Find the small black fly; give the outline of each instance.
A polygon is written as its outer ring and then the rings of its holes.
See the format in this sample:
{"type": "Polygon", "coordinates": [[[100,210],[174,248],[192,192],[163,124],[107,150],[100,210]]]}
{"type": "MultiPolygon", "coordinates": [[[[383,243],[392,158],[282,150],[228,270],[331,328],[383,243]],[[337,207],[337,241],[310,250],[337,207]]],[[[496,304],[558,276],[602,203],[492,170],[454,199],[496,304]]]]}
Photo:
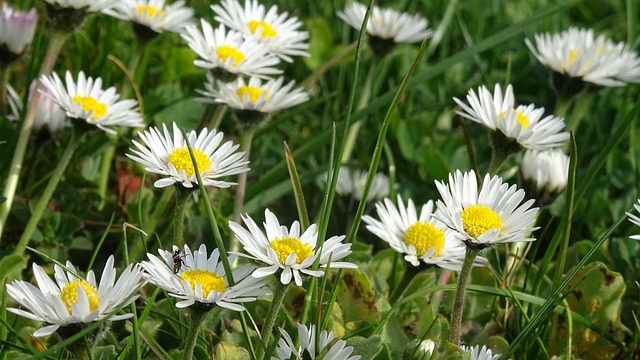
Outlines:
{"type": "Polygon", "coordinates": [[[173,254],[172,256],[173,262],[173,273],[176,274],[180,271],[181,268],[184,263],[184,255],[180,249],[176,249],[173,254]]]}

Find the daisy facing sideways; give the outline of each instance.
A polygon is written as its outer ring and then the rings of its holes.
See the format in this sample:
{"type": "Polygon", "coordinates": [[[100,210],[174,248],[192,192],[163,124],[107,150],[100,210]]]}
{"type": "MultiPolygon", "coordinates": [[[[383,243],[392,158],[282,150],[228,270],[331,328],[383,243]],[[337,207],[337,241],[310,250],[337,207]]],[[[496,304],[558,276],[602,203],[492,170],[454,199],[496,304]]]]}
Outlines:
{"type": "Polygon", "coordinates": [[[165,123],[162,129],[154,128],[138,133],[145,145],[133,140],[133,143],[138,149],[130,149],[133,154],[126,154],[129,158],[144,165],[147,171],[164,176],[153,184],[160,189],[172,185],[179,185],[190,189],[197,185],[197,178],[187,145],[187,140],[193,151],[198,170],[205,186],[212,186],[222,188],[227,188],[236,184],[222,179],[227,176],[234,175],[248,171],[248,161],[244,160],[244,152],[236,152],[239,146],[231,141],[223,142],[223,133],[209,130],[205,128],[199,134],[194,130],[187,133],[188,139],[184,138],[176,123],[173,123],[173,133],[170,133],[165,123]]]}
{"type": "MultiPolygon", "coordinates": [[[[197,303],[209,306],[215,305],[235,311],[242,311],[246,309],[240,304],[253,301],[258,297],[272,294],[269,290],[263,289],[264,281],[248,276],[254,268],[250,265],[245,265],[233,270],[232,274],[235,285],[230,287],[228,277],[221,262],[218,249],[214,249],[209,256],[206,247],[203,243],[198,250],[192,252],[186,244],[182,252],[176,245],[170,251],[159,249],[159,257],[152,254],[147,254],[149,261],[142,261],[141,266],[148,272],[145,276],[148,281],[165,290],[172,296],[182,300],[175,304],[179,308],[189,307],[197,303]]],[[[228,262],[232,263],[236,260],[237,256],[230,254],[228,262]]]]}
{"type": "Polygon", "coordinates": [[[194,21],[194,10],[186,5],[185,1],[181,0],[176,1],[170,4],[165,4],[165,0],[121,0],[113,7],[103,12],[109,15],[127,21],[131,21],[136,24],[149,28],[157,33],[161,33],[166,31],[179,33],[183,31],[185,27],[194,21]]]}
{"type": "Polygon", "coordinates": [[[278,342],[278,346],[275,351],[276,356],[271,357],[271,360],[306,359],[315,359],[322,355],[322,359],[341,360],[360,360],[360,355],[351,356],[354,349],[352,346],[346,346],[346,341],[335,338],[333,331],[329,332],[323,330],[316,338],[316,325],[310,325],[310,328],[300,324],[296,324],[300,345],[296,346],[292,338],[284,329],[280,328],[279,329],[282,336],[278,342]]]}
{"type": "Polygon", "coordinates": [[[37,287],[26,281],[16,280],[7,285],[7,292],[14,300],[20,304],[22,308],[6,308],[11,312],[24,317],[49,324],[36,331],[32,336],[39,337],[46,336],[68,327],[79,326],[74,330],[79,330],[84,326],[107,317],[112,321],[130,318],[133,314],[114,315],[114,312],[133,302],[139,295],[134,295],[142,285],[143,270],[136,264],[127,266],[116,282],[116,271],[114,267],[114,256],[109,256],[99,282],[97,282],[93,270],[89,271],[85,279],[79,277],[77,268],[67,261],[66,266],[66,271],[59,265],[54,266],[55,282],[49,277],[41,267],[34,263],[32,267],[36,281],[37,287]]]}
{"type": "MultiPolygon", "coordinates": [[[[634,224],[638,226],[640,226],[640,217],[629,212],[626,212],[627,217],[628,216],[630,221],[634,224]]],[[[640,199],[639,199],[637,204],[634,204],[634,207],[637,212],[640,212],[640,199]]],[[[629,238],[636,240],[640,240],[640,235],[633,235],[629,238]]]]}
{"type": "Polygon", "coordinates": [[[293,279],[297,286],[302,286],[302,275],[321,277],[325,271],[311,269],[315,261],[319,257],[319,265],[322,270],[328,266],[332,268],[358,268],[354,263],[338,261],[351,254],[351,244],[342,242],[346,236],[333,236],[325,241],[321,250],[318,244],[317,239],[316,225],[312,224],[302,234],[299,221],[294,221],[289,230],[286,226],[281,226],[275,215],[266,208],[265,212],[264,233],[248,215],[241,216],[247,228],[229,220],[229,226],[248,254],[244,255],[268,266],[256,269],[253,273],[253,277],[262,278],[274,274],[278,275],[282,284],[287,285],[293,279]]]}

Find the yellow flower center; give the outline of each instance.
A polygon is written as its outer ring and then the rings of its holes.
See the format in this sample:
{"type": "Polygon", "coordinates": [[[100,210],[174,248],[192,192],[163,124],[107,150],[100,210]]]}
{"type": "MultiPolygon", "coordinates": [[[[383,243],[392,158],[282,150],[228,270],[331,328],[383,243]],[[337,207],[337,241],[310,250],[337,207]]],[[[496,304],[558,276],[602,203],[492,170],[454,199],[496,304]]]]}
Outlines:
{"type": "Polygon", "coordinates": [[[245,55],[239,50],[233,47],[226,45],[221,45],[216,48],[216,53],[218,58],[225,62],[227,62],[229,58],[233,59],[232,67],[235,67],[241,62],[245,60],[245,55]]]}
{"type": "Polygon", "coordinates": [[[281,238],[278,238],[270,242],[270,246],[276,253],[280,263],[284,264],[286,260],[291,253],[296,253],[296,264],[300,264],[307,258],[312,255],[312,249],[310,245],[302,242],[294,237],[285,237],[281,238]]]}
{"type": "MultiPolygon", "coordinates": [[[[167,161],[174,165],[174,166],[178,172],[184,170],[189,178],[195,174],[194,167],[187,147],[176,148],[168,157],[167,161]]],[[[194,155],[198,169],[201,174],[209,170],[211,166],[211,161],[208,155],[199,149],[193,148],[194,155]]]]}
{"type": "Polygon", "coordinates": [[[203,296],[207,296],[212,290],[221,293],[225,291],[226,287],[223,278],[219,276],[214,272],[210,272],[206,270],[202,269],[190,269],[181,273],[180,279],[188,281],[193,291],[195,292],[196,284],[200,284],[203,292],[203,296]]]}
{"type": "Polygon", "coordinates": [[[248,22],[248,25],[252,33],[255,34],[260,26],[262,29],[262,38],[268,38],[273,37],[277,35],[277,31],[272,27],[268,24],[262,21],[260,21],[252,20],[248,22]]]}
{"type": "Polygon", "coordinates": [[[417,255],[422,256],[431,248],[436,249],[432,256],[438,256],[442,251],[444,247],[444,243],[445,239],[444,235],[444,231],[427,222],[421,221],[413,224],[407,229],[403,236],[405,243],[409,246],[413,245],[416,249],[417,255]]]}
{"type": "Polygon", "coordinates": [[[500,215],[488,206],[484,205],[473,205],[464,209],[460,214],[464,229],[472,237],[477,238],[491,229],[501,230],[503,225],[500,215]]]}
{"type": "Polygon", "coordinates": [[[268,91],[264,88],[258,87],[252,87],[245,85],[243,85],[237,89],[237,94],[240,99],[242,99],[246,93],[249,97],[250,101],[254,104],[262,94],[266,92],[265,99],[268,99],[270,95],[268,91]]]}
{"type": "Polygon", "coordinates": [[[98,120],[103,117],[107,114],[107,105],[99,102],[94,98],[88,96],[74,95],[73,99],[74,103],[81,105],[84,110],[88,112],[93,110],[90,120],[98,120]]]}
{"type": "Polygon", "coordinates": [[[80,286],[87,295],[89,302],[90,311],[92,312],[96,310],[100,303],[100,297],[97,288],[85,280],[80,279],[71,281],[63,288],[59,295],[66,307],[70,314],[72,312],[72,303],[78,303],[78,293],[80,286]]]}
{"type": "MultiPolygon", "coordinates": [[[[516,121],[520,124],[522,129],[526,128],[530,123],[530,121],[527,116],[520,112],[514,109],[513,111],[516,113],[516,121]]],[[[502,111],[497,117],[502,118],[506,115],[506,111],[502,111]]]]}
{"type": "Polygon", "coordinates": [[[145,13],[146,10],[146,16],[149,20],[155,17],[161,18],[164,17],[165,13],[162,9],[153,7],[148,5],[139,5],[138,4],[137,9],[138,16],[142,17],[145,13]]]}

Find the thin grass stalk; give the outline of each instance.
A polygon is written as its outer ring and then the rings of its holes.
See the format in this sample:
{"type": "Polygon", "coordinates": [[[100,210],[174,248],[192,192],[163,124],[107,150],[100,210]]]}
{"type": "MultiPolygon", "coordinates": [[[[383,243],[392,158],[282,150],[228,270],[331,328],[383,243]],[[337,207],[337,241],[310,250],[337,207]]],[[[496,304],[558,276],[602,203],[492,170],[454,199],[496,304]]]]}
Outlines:
{"type": "Polygon", "coordinates": [[[7,95],[7,86],[11,69],[11,64],[6,66],[0,66],[0,115],[5,115],[6,113],[5,111],[7,95]]]}
{"type": "Polygon", "coordinates": [[[295,160],[292,156],[286,141],[285,140],[284,145],[285,156],[289,170],[290,179],[293,189],[297,209],[302,229],[300,230],[303,232],[310,226],[310,222],[307,208],[298,172],[296,167],[295,160]]]}
{"type": "MultiPolygon", "coordinates": [[[[133,315],[131,319],[132,323],[133,348],[135,352],[137,360],[141,360],[141,352],[140,343],[139,328],[136,305],[134,300],[134,302],[130,304],[130,310],[133,315]]],[[[126,267],[130,264],[128,248],[127,234],[127,230],[130,226],[125,222],[123,225],[123,242],[122,246],[123,252],[123,259],[126,267]]],[[[95,252],[97,253],[97,249],[95,252]]]]}
{"type": "MultiPolygon", "coordinates": [[[[238,181],[234,203],[233,221],[237,223],[241,223],[241,216],[243,211],[244,201],[246,193],[246,189],[248,172],[243,172],[238,175],[238,181]]],[[[240,136],[240,149],[245,152],[245,159],[249,161],[250,157],[252,142],[256,129],[255,127],[251,127],[242,129],[240,136]]],[[[239,251],[239,241],[234,241],[231,245],[231,251],[239,251]]]]}
{"type": "MultiPolygon", "coordinates": [[[[37,111],[37,106],[41,95],[38,90],[43,87],[39,81],[38,85],[29,104],[18,138],[3,193],[5,200],[0,206],[0,237],[1,239],[9,213],[11,209],[23,164],[25,154],[37,111]]],[[[68,34],[62,32],[54,31],[49,44],[40,70],[39,75],[50,73],[67,38],[68,34]]]]}
{"type": "Polygon", "coordinates": [[[79,136],[76,135],[72,132],[69,142],[56,167],[52,173],[51,177],[37,203],[22,234],[14,251],[14,254],[19,255],[24,254],[25,248],[29,243],[33,234],[47,207],[51,198],[69,163],[74,153],[84,137],[83,135],[79,136]]]}

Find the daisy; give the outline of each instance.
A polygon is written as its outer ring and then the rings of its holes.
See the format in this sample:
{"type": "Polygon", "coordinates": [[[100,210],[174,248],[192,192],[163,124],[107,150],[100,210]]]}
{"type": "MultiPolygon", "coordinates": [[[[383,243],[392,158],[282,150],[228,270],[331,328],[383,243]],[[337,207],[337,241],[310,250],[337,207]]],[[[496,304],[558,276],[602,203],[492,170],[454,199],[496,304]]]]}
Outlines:
{"type": "Polygon", "coordinates": [[[76,84],[71,74],[68,70],[65,77],[66,87],[56,73],[48,76],[42,74],[41,82],[48,91],[40,91],[43,95],[49,97],[61,107],[69,118],[83,120],[88,124],[94,125],[110,134],[117,134],[110,126],[145,127],[144,122],[137,108],[137,101],[131,99],[121,100],[114,86],[103,91],[101,78],[86,77],[81,70],[76,84]]]}
{"type": "MultiPolygon", "coordinates": [[[[33,125],[33,131],[38,132],[46,128],[51,135],[55,134],[62,131],[65,126],[69,125],[67,119],[65,111],[62,110],[58,104],[51,100],[52,93],[47,88],[43,88],[41,92],[48,92],[47,96],[41,96],[38,102],[36,113],[33,125]]],[[[20,119],[20,114],[24,108],[21,97],[18,94],[11,86],[7,84],[8,100],[12,111],[12,115],[7,117],[13,121],[20,119]]],[[[34,81],[30,87],[29,98],[30,102],[34,92],[38,83],[34,81]]]]}
{"type": "MultiPolygon", "coordinates": [[[[182,252],[177,246],[173,246],[172,251],[158,249],[160,257],[151,254],[147,254],[149,261],[142,261],[141,266],[148,272],[145,276],[148,281],[165,290],[172,296],[182,300],[176,303],[176,307],[181,308],[189,307],[197,303],[209,306],[215,305],[235,311],[242,311],[246,310],[240,303],[255,301],[258,296],[271,295],[270,291],[262,288],[264,281],[248,276],[254,268],[248,264],[233,270],[232,274],[235,285],[230,287],[227,275],[221,262],[218,249],[214,249],[209,256],[206,247],[203,243],[194,253],[186,244],[182,252]]],[[[236,260],[237,256],[230,254],[228,262],[232,263],[236,260]]]]}
{"type": "MultiPolygon", "coordinates": [[[[640,226],[640,217],[637,216],[629,212],[626,212],[626,214],[629,218],[630,221],[634,224],[640,226]]],[[[640,200],[639,198],[638,203],[639,204],[634,204],[634,209],[635,207],[636,211],[640,212],[640,200]]],[[[640,235],[633,235],[629,238],[636,240],[640,240],[640,235]]]]}
{"type": "Polygon", "coordinates": [[[479,87],[477,95],[471,88],[467,96],[468,105],[459,99],[452,98],[462,108],[457,113],[463,117],[483,125],[493,131],[498,132],[515,141],[520,145],[528,149],[539,150],[562,146],[563,142],[569,138],[568,132],[562,131],[565,125],[563,119],[550,115],[542,119],[544,108],[537,108],[532,104],[526,106],[520,105],[515,109],[512,85],[508,85],[504,95],[499,84],[496,83],[493,96],[484,85],[479,87]]]}
{"type": "Polygon", "coordinates": [[[214,72],[216,80],[229,81],[235,80],[238,75],[265,77],[281,73],[281,70],[274,68],[279,62],[278,58],[268,53],[268,50],[253,39],[244,39],[240,33],[232,30],[227,31],[222,24],[215,30],[206,20],[201,20],[202,31],[195,25],[187,26],[186,32],[181,35],[193,51],[202,59],[194,60],[195,65],[206,69],[210,69],[214,72]]]}
{"type": "Polygon", "coordinates": [[[230,83],[214,82],[213,76],[208,76],[208,81],[205,85],[205,91],[197,90],[206,97],[202,101],[222,103],[227,105],[234,110],[239,121],[245,125],[254,125],[263,121],[269,114],[298,105],[309,100],[309,94],[300,88],[294,88],[295,80],[284,85],[284,78],[270,79],[264,83],[257,77],[250,77],[247,83],[242,77],[230,83]]]}
{"type": "Polygon", "coordinates": [[[422,207],[419,215],[413,202],[409,198],[406,208],[401,196],[397,196],[397,206],[388,198],[376,204],[376,210],[380,221],[370,216],[363,216],[362,220],[367,224],[366,228],[371,232],[387,243],[396,251],[404,255],[404,259],[416,267],[423,263],[453,270],[459,271],[465,255],[465,245],[455,237],[454,232],[448,229],[439,221],[433,217],[434,207],[434,202],[430,200],[422,207]]]}
{"type": "Polygon", "coordinates": [[[470,347],[466,346],[462,346],[462,348],[465,353],[470,355],[470,360],[496,360],[500,358],[500,354],[492,354],[492,350],[483,345],[482,347],[475,345],[477,346],[470,347]]]}
{"type": "Polygon", "coordinates": [[[185,27],[193,22],[194,10],[186,5],[185,1],[179,0],[171,4],[165,4],[165,0],[122,0],[114,7],[103,12],[109,15],[127,21],[132,21],[137,24],[147,27],[158,33],[166,31],[179,33],[183,31],[185,27]]]}
{"type": "Polygon", "coordinates": [[[336,339],[333,331],[329,332],[323,330],[316,338],[316,326],[311,324],[309,328],[300,324],[296,324],[300,345],[296,346],[291,336],[283,329],[279,328],[282,336],[278,342],[276,350],[276,356],[272,356],[270,360],[309,359],[314,359],[319,358],[322,353],[322,359],[339,360],[358,360],[362,357],[358,355],[351,356],[354,349],[352,346],[346,346],[346,341],[336,339]]]}
{"type": "Polygon", "coordinates": [[[292,56],[309,56],[308,47],[309,32],[297,30],[303,25],[297,17],[291,16],[286,12],[279,14],[277,5],[271,6],[268,10],[256,0],[245,0],[244,9],[237,0],[223,0],[220,5],[211,5],[212,10],[216,13],[215,20],[234,30],[239,32],[248,37],[254,38],[274,55],[287,62],[293,62],[292,56]]]}
{"type": "Polygon", "coordinates": [[[23,54],[27,46],[31,44],[34,36],[38,21],[38,15],[36,9],[34,8],[27,12],[16,10],[3,1],[0,8],[0,63],[8,64],[23,54]]]}
{"type": "Polygon", "coordinates": [[[418,353],[419,359],[431,359],[433,354],[436,349],[436,344],[433,340],[429,339],[428,339],[421,341],[418,345],[418,353]]]}
{"type": "MultiPolygon", "coordinates": [[[[366,32],[369,37],[373,49],[378,53],[385,53],[393,44],[404,43],[413,43],[422,41],[432,36],[433,31],[428,28],[428,22],[426,18],[385,8],[384,9],[374,5],[367,23],[366,32]]],[[[346,7],[343,11],[338,11],[336,15],[346,22],[355,29],[360,30],[368,7],[358,2],[353,2],[346,7]]]]}
{"type": "Polygon", "coordinates": [[[637,53],[631,50],[624,42],[616,43],[601,34],[596,38],[592,29],[580,29],[572,27],[565,31],[552,35],[548,33],[534,35],[535,47],[529,39],[525,39],[526,44],[535,57],[546,67],[560,74],[600,86],[611,87],[623,86],[629,83],[640,83],[640,58],[637,53]]]}
{"type": "MultiPolygon", "coordinates": [[[[145,145],[134,140],[133,143],[138,149],[131,149],[133,154],[126,154],[127,157],[144,165],[146,170],[153,173],[167,176],[158,180],[153,184],[157,187],[161,188],[180,183],[185,188],[193,188],[197,183],[197,176],[184,138],[176,123],[173,123],[173,135],[169,131],[165,123],[162,130],[154,128],[138,133],[145,145]]],[[[198,169],[204,185],[222,188],[227,188],[237,183],[221,180],[221,177],[238,174],[248,171],[248,161],[244,160],[244,152],[236,152],[239,146],[231,141],[223,142],[223,133],[209,130],[205,128],[198,135],[194,129],[188,133],[188,141],[192,148],[198,169]]]]}
{"type": "MultiPolygon", "coordinates": [[[[356,200],[360,200],[362,197],[368,173],[367,171],[356,170],[352,172],[347,166],[342,166],[339,171],[336,187],[336,191],[339,195],[346,196],[353,196],[356,200]]],[[[389,178],[384,174],[378,171],[374,176],[370,190],[367,197],[367,201],[379,200],[387,196],[389,192],[389,178]]],[[[325,172],[324,174],[320,175],[318,179],[321,183],[326,184],[328,173],[325,172]]]]}
{"type": "Polygon", "coordinates": [[[37,321],[41,321],[50,324],[37,330],[32,336],[39,337],[50,335],[62,327],[86,324],[109,317],[112,321],[130,318],[134,314],[110,315],[118,310],[134,301],[139,295],[132,295],[137,292],[142,285],[142,269],[137,265],[129,264],[122,273],[116,282],[116,271],[114,267],[114,257],[110,255],[108,259],[99,282],[97,282],[93,271],[88,271],[86,279],[79,277],[77,269],[68,260],[66,264],[66,273],[60,265],[54,265],[54,283],[41,267],[34,263],[32,268],[37,283],[37,287],[28,282],[17,280],[7,285],[7,293],[26,310],[15,308],[7,308],[7,310],[21,316],[37,321]]]}
{"type": "Polygon", "coordinates": [[[503,182],[499,176],[490,177],[487,173],[479,191],[475,172],[472,171],[462,174],[458,169],[455,174],[449,174],[449,183],[435,182],[442,199],[437,201],[437,211],[434,216],[449,228],[455,231],[454,234],[468,246],[483,248],[499,243],[527,241],[534,241],[535,238],[527,237],[532,231],[537,230],[533,226],[538,208],[530,208],[535,200],[529,200],[521,204],[526,195],[523,190],[503,182]]]}
{"type": "MultiPolygon", "coordinates": [[[[551,149],[553,150],[537,151],[527,150],[522,158],[521,169],[523,180],[527,187],[531,188],[531,192],[538,194],[541,197],[546,198],[552,202],[556,196],[564,191],[568,180],[569,164],[569,157],[560,149],[551,149]]],[[[551,202],[542,202],[546,204],[551,202]]]]}
{"type": "Polygon", "coordinates": [[[286,226],[281,226],[275,215],[266,208],[264,226],[266,235],[248,215],[241,216],[248,230],[233,221],[229,221],[229,226],[248,254],[242,255],[268,265],[253,272],[253,277],[262,278],[279,272],[281,284],[288,285],[293,277],[297,286],[302,286],[302,279],[301,274],[319,277],[325,273],[320,270],[313,270],[312,267],[317,257],[321,268],[327,268],[330,256],[331,258],[330,268],[357,268],[357,265],[347,262],[337,261],[351,254],[351,244],[342,242],[346,236],[335,236],[326,240],[321,248],[317,247],[317,238],[316,225],[312,224],[300,235],[300,225],[298,221],[294,221],[289,230],[286,226]]]}

